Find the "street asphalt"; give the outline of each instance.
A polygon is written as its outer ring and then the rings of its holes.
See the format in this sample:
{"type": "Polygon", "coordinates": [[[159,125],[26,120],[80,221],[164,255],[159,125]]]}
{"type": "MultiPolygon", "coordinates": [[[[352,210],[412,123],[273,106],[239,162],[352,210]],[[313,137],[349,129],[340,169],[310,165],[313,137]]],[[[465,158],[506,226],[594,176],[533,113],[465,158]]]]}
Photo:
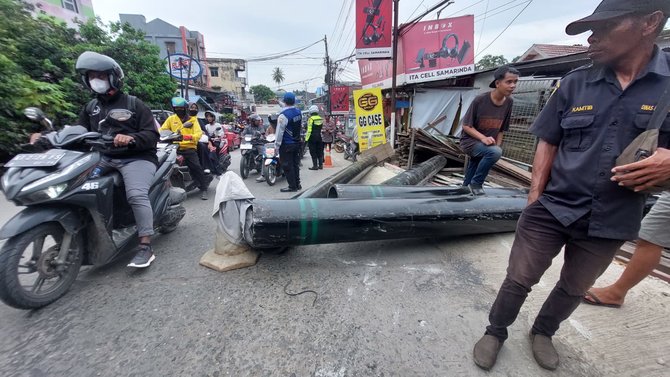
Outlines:
{"type": "MultiPolygon", "coordinates": [[[[0,376],[316,376],[320,377],[375,376],[584,376],[626,375],[620,367],[605,365],[608,350],[581,348],[586,341],[568,328],[565,338],[556,337],[563,364],[555,372],[544,371],[534,362],[527,338],[528,328],[543,298],[533,301],[521,313],[493,371],[485,373],[472,363],[472,347],[483,333],[489,308],[502,281],[513,234],[507,234],[444,240],[434,239],[352,243],[297,247],[279,255],[262,255],[255,267],[220,273],[198,265],[199,258],[213,246],[215,223],[210,216],[213,204],[194,195],[186,201],[187,214],[174,233],[154,237],[157,260],[146,271],[126,268],[130,254],[108,266],[83,270],[70,291],[60,301],[38,311],[22,311],[0,304],[0,376]],[[292,297],[284,292],[294,293],[306,290],[316,291],[292,297]]],[[[333,152],[336,167],[315,172],[307,170],[309,155],[303,161],[303,187],[308,187],[349,164],[333,152]]],[[[255,173],[247,180],[249,188],[259,198],[289,198],[278,190],[286,185],[284,178],[273,187],[253,181],[255,173]]],[[[3,199],[0,203],[0,223],[4,223],[17,209],[3,199]]],[[[537,289],[544,297],[554,284],[551,280],[537,289]]],[[[231,169],[238,171],[240,151],[235,151],[231,169]]],[[[554,278],[561,267],[553,270],[554,278]]]]}

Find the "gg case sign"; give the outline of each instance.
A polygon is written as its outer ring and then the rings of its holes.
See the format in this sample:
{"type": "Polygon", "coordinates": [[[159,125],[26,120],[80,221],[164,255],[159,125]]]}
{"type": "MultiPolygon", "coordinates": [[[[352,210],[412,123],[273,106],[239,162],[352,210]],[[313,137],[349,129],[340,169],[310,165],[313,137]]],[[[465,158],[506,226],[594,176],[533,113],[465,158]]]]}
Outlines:
{"type": "Polygon", "coordinates": [[[385,128],[383,109],[382,93],[380,88],[354,90],[354,100],[359,147],[361,152],[379,145],[386,143],[385,128]]]}

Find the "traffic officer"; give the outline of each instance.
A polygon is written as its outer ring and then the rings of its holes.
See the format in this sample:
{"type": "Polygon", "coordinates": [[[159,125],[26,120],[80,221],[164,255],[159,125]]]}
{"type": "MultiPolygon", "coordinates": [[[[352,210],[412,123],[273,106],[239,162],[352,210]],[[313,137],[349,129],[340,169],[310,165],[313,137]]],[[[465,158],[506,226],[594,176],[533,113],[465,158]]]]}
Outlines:
{"type": "Polygon", "coordinates": [[[312,105],[309,109],[310,116],[307,123],[307,131],[305,139],[308,145],[313,165],[309,170],[314,170],[323,169],[324,156],[323,143],[321,135],[321,131],[324,123],[322,118],[318,115],[319,111],[318,106],[312,105]]]}
{"type": "Polygon", "coordinates": [[[302,117],[301,111],[295,107],[295,95],[291,92],[287,92],[282,99],[286,106],[281,112],[277,120],[276,137],[276,146],[279,151],[280,162],[287,178],[288,187],[280,189],[281,192],[294,192],[302,189],[299,172],[301,158],[300,153],[302,117]]]}

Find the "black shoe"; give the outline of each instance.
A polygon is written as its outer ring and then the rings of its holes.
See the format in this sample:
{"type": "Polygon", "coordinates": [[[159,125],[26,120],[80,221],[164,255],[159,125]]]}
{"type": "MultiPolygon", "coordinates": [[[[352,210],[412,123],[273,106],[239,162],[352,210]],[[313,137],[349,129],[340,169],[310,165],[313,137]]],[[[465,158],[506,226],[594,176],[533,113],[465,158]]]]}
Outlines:
{"type": "Polygon", "coordinates": [[[297,190],[302,190],[302,186],[300,185],[298,185],[297,188],[297,190]]]}
{"type": "Polygon", "coordinates": [[[201,190],[201,193],[200,198],[203,200],[208,200],[208,195],[207,190],[201,190]]]}
{"type": "Polygon", "coordinates": [[[135,256],[127,266],[130,267],[141,268],[145,268],[149,266],[155,259],[152,249],[150,245],[142,245],[138,246],[138,251],[135,256]]]}
{"type": "Polygon", "coordinates": [[[486,195],[481,185],[473,184],[468,185],[473,195],[478,196],[486,195]]]}
{"type": "Polygon", "coordinates": [[[321,170],[323,169],[323,166],[321,165],[319,165],[318,169],[321,170]]]}
{"type": "Polygon", "coordinates": [[[318,167],[316,166],[312,166],[314,167],[310,167],[307,169],[312,170],[318,170],[318,167]]]}
{"type": "Polygon", "coordinates": [[[289,187],[284,188],[280,189],[280,192],[294,192],[298,191],[298,189],[289,187]]]}

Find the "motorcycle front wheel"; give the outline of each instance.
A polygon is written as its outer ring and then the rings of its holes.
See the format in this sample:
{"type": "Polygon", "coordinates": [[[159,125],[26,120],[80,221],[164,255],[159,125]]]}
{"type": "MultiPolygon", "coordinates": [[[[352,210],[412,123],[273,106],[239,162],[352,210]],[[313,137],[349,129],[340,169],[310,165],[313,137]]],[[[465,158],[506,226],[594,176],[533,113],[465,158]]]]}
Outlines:
{"type": "Polygon", "coordinates": [[[265,177],[268,184],[268,185],[273,186],[276,182],[277,178],[276,171],[276,165],[269,165],[265,166],[264,171],[263,173],[265,177]]]}
{"type": "Polygon", "coordinates": [[[248,178],[250,170],[249,164],[250,154],[251,153],[248,153],[243,155],[240,161],[240,174],[243,179],[244,179],[248,178]]]}
{"type": "Polygon", "coordinates": [[[345,149],[344,143],[342,142],[338,142],[334,143],[334,150],[338,153],[343,153],[345,149]]]}
{"type": "Polygon", "coordinates": [[[82,263],[83,251],[83,243],[80,236],[73,237],[65,264],[55,264],[62,243],[65,231],[58,223],[44,223],[11,238],[7,241],[0,252],[0,299],[6,304],[19,309],[36,309],[49,305],[64,295],[75,281],[82,263]]]}

